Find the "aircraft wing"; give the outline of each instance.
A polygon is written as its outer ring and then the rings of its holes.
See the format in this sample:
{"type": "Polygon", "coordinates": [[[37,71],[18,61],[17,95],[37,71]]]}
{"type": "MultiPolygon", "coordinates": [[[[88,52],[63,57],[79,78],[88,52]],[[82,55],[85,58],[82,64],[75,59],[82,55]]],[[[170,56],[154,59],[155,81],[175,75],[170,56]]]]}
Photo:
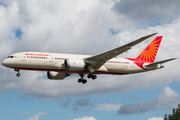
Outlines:
{"type": "Polygon", "coordinates": [[[140,38],[134,41],[122,46],[117,48],[101,54],[87,58],[84,58],[85,63],[89,65],[91,67],[88,67],[91,72],[92,72],[99,69],[105,62],[125,52],[127,52],[127,50],[132,49],[130,48],[141,42],[158,33],[155,33],[147,36],[145,36],[140,38]]]}

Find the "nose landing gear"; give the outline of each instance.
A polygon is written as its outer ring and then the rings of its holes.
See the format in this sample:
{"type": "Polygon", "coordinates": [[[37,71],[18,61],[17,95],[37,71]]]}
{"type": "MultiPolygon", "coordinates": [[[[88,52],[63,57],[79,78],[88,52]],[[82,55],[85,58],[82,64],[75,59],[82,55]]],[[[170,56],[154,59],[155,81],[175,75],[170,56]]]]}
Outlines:
{"type": "Polygon", "coordinates": [[[15,75],[17,75],[18,78],[21,74],[19,72],[15,75]]]}
{"type": "Polygon", "coordinates": [[[16,75],[18,77],[21,75],[19,71],[19,69],[15,68],[14,70],[18,72],[16,75]]]}

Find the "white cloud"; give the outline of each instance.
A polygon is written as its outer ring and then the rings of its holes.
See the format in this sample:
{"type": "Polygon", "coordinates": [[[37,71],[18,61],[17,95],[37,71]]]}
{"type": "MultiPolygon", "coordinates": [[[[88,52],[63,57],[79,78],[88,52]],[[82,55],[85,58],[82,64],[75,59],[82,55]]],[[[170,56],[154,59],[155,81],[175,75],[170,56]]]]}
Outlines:
{"type": "Polygon", "coordinates": [[[179,95],[175,92],[169,87],[165,87],[162,91],[162,93],[160,93],[157,99],[158,99],[160,105],[161,105],[166,109],[168,109],[174,106],[175,105],[177,105],[180,100],[180,95],[179,95]]]}
{"type": "MultiPolygon", "coordinates": [[[[88,5],[87,9],[82,7],[83,2],[82,0],[76,1],[60,1],[54,0],[50,1],[32,0],[34,1],[22,0],[4,0],[4,2],[8,7],[0,6],[0,23],[4,23],[0,29],[0,47],[4,50],[0,54],[0,59],[1,61],[11,54],[16,52],[25,51],[40,51],[87,54],[98,54],[109,50],[129,42],[138,38],[155,32],[159,32],[159,35],[164,35],[164,37],[157,56],[156,60],[160,60],[180,56],[179,48],[180,44],[178,40],[180,37],[178,31],[180,31],[180,16],[171,23],[163,24],[158,26],[152,27],[147,26],[143,28],[135,28],[138,26],[134,23],[131,23],[131,19],[125,19],[123,16],[115,14],[112,8],[116,2],[113,0],[102,1],[102,0],[91,1],[85,5],[88,5]],[[13,30],[19,27],[23,34],[20,41],[16,39],[13,30]],[[109,32],[109,28],[121,31],[117,34],[113,35],[109,32]]],[[[160,70],[140,74],[125,76],[98,75],[98,79],[94,81],[88,80],[88,84],[84,85],[77,83],[78,75],[73,75],[67,78],[63,81],[52,81],[47,79],[45,72],[21,71],[21,77],[16,79],[16,72],[10,69],[4,67],[0,67],[0,91],[15,89],[23,89],[21,96],[31,96],[43,99],[52,99],[77,96],[85,96],[92,95],[107,94],[111,92],[126,93],[134,89],[143,88],[148,88],[154,85],[166,85],[174,80],[179,80],[180,76],[180,67],[176,65],[179,64],[180,60],[176,60],[165,64],[165,68],[160,70]],[[76,89],[80,87],[82,89],[76,89]]],[[[126,57],[135,57],[143,49],[147,46],[151,39],[149,39],[121,56],[126,57]]]]}
{"type": "Polygon", "coordinates": [[[121,104],[117,103],[118,104],[106,103],[101,103],[103,104],[98,104],[96,105],[96,109],[99,110],[112,111],[116,111],[120,108],[121,104]]]}
{"type": "Polygon", "coordinates": [[[160,117],[153,117],[151,118],[147,119],[149,120],[164,120],[164,118],[160,117]]]}
{"type": "Polygon", "coordinates": [[[178,4],[180,3],[178,0],[167,1],[169,0],[159,1],[153,0],[149,1],[139,0],[128,0],[130,1],[125,0],[121,0],[114,5],[113,10],[115,10],[118,14],[123,15],[128,19],[131,19],[133,23],[134,22],[135,22],[141,25],[145,24],[148,25],[153,25],[165,23],[173,21],[172,20],[177,18],[180,11],[178,8],[178,4]]]}
{"type": "Polygon", "coordinates": [[[73,120],[97,120],[93,117],[89,117],[85,116],[84,117],[75,119],[73,120]]]}
{"type": "Polygon", "coordinates": [[[153,111],[158,109],[162,106],[165,109],[169,109],[178,104],[180,100],[180,94],[178,94],[175,92],[169,87],[165,87],[162,91],[156,98],[149,102],[143,102],[135,104],[129,104],[121,105],[120,109],[118,111],[118,115],[125,114],[129,114],[142,113],[150,111],[153,111]]]}
{"type": "Polygon", "coordinates": [[[77,100],[74,104],[75,106],[73,108],[74,112],[82,111],[91,110],[94,108],[94,104],[89,100],[91,99],[84,98],[86,99],[81,99],[77,100]]]}
{"type": "MultiPolygon", "coordinates": [[[[73,110],[74,112],[85,111],[97,110],[106,111],[115,111],[119,110],[119,109],[121,105],[122,104],[117,103],[115,104],[108,102],[98,104],[94,104],[94,103],[91,99],[87,98],[83,98],[85,99],[80,99],[75,102],[74,102],[73,106],[73,110]]],[[[62,106],[67,108],[72,100],[71,99],[67,99],[64,103],[60,102],[60,106],[61,104],[62,106]]]]}
{"type": "Polygon", "coordinates": [[[38,114],[33,117],[28,118],[27,120],[39,120],[41,116],[46,115],[48,114],[45,112],[39,112],[38,114]]]}
{"type": "Polygon", "coordinates": [[[95,0],[87,1],[89,0],[78,0],[78,7],[77,8],[78,12],[85,11],[86,12],[90,12],[88,11],[95,9],[93,8],[98,7],[99,1],[95,0]]]}

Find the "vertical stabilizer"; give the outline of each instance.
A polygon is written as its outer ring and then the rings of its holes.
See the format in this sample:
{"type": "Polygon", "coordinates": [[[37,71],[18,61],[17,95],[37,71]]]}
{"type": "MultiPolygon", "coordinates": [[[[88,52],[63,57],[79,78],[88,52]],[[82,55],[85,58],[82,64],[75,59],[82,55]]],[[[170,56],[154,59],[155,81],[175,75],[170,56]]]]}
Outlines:
{"type": "Polygon", "coordinates": [[[136,59],[142,60],[142,61],[150,63],[154,63],[155,58],[158,51],[158,49],[159,47],[163,36],[157,36],[144,50],[140,55],[135,58],[136,59]]]}

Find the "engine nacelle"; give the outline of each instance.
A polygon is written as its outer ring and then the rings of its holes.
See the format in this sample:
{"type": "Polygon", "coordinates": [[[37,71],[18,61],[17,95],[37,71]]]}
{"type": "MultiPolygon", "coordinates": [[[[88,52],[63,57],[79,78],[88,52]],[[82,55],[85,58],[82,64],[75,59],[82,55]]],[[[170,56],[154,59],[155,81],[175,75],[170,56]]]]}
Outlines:
{"type": "Polygon", "coordinates": [[[47,75],[48,79],[57,80],[62,80],[66,77],[69,76],[65,73],[58,72],[48,71],[47,71],[47,75]]]}
{"type": "Polygon", "coordinates": [[[85,65],[86,65],[83,59],[77,59],[71,58],[73,59],[65,59],[64,64],[65,69],[68,70],[84,70],[85,65]]]}

